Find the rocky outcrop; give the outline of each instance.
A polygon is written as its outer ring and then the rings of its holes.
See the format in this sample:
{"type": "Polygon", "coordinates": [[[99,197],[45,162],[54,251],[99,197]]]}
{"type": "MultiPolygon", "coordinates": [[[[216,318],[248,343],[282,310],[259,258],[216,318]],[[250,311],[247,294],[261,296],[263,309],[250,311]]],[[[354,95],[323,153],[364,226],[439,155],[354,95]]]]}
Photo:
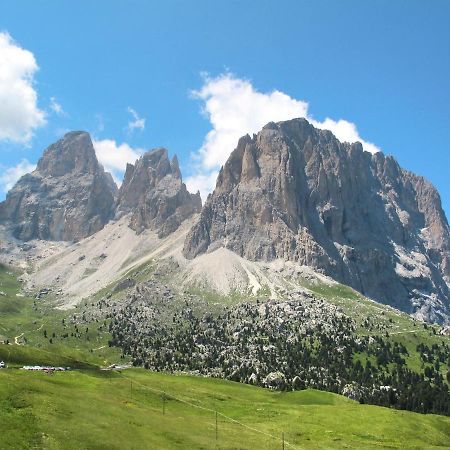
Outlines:
{"type": "Polygon", "coordinates": [[[161,148],[145,153],[134,165],[127,164],[124,180],[119,192],[116,217],[128,213],[132,213],[129,226],[138,233],[146,229],[157,230],[160,237],[166,236],[177,229],[182,221],[201,211],[201,201],[200,194],[190,194],[182,180],[181,174],[176,156],[170,162],[166,149],[161,148]]]}
{"type": "Polygon", "coordinates": [[[448,321],[450,298],[450,239],[449,228],[437,191],[428,181],[402,169],[392,157],[378,153],[373,155],[364,151],[360,143],[340,143],[330,131],[316,129],[303,118],[267,125],[256,135],[243,137],[220,172],[214,192],[207,200],[199,220],[187,236],[183,252],[188,259],[223,246],[250,260],[271,260],[279,258],[300,262],[351,286],[370,297],[432,321],[448,321]]]}
{"type": "Polygon", "coordinates": [[[68,133],[60,140],[46,149],[36,168],[32,173],[24,175],[8,193],[5,201],[0,204],[0,221],[10,227],[15,238],[26,241],[33,239],[72,241],[81,239],[92,234],[101,229],[112,216],[117,188],[110,174],[105,172],[97,160],[90,136],[87,132],[76,131],[68,133]]]}

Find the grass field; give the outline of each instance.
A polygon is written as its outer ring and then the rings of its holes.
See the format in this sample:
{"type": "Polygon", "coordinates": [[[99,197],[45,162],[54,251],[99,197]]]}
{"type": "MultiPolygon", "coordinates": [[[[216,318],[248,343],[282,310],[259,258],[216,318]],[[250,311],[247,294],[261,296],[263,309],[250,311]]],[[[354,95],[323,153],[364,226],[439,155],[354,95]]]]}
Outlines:
{"type": "Polygon", "coordinates": [[[312,449],[377,449],[382,448],[407,449],[427,449],[450,448],[450,418],[418,414],[359,404],[338,395],[312,390],[282,393],[226,381],[195,377],[158,374],[139,369],[126,370],[121,373],[111,373],[92,371],[76,371],[49,375],[12,369],[0,371],[0,449],[42,448],[47,449],[253,449],[282,449],[282,432],[285,439],[285,448],[312,449]],[[215,411],[218,411],[216,442],[215,411]]]}
{"type": "MultiPolygon", "coordinates": [[[[8,363],[9,369],[0,370],[0,449],[214,449],[281,449],[283,433],[286,448],[309,449],[450,449],[450,418],[434,415],[425,415],[360,404],[338,395],[312,390],[283,393],[222,380],[154,373],[140,369],[132,369],[115,372],[100,371],[97,367],[123,361],[120,350],[107,346],[110,336],[104,323],[90,323],[88,329],[79,330],[67,319],[70,314],[82,314],[84,305],[71,312],[55,310],[50,303],[22,296],[18,275],[0,266],[0,340],[10,342],[0,345],[0,359],[8,363]],[[50,375],[42,373],[19,370],[20,366],[33,364],[69,366],[78,370],[50,375]],[[217,414],[217,441],[216,436],[216,410],[217,414]]],[[[389,329],[390,338],[404,343],[410,351],[408,366],[417,368],[420,363],[415,347],[419,341],[431,344],[449,338],[436,335],[432,327],[427,329],[407,316],[369,301],[345,286],[319,286],[309,286],[316,294],[337,305],[357,320],[359,334],[367,332],[363,324],[367,317],[373,317],[389,329]]],[[[218,299],[206,297],[210,304],[218,299]]]]}

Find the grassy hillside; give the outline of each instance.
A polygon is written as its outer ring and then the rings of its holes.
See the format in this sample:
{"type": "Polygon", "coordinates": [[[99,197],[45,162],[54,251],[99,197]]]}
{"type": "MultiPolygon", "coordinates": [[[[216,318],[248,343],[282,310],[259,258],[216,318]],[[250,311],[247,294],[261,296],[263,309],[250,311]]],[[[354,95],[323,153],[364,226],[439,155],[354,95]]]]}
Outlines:
{"type": "MultiPolygon", "coordinates": [[[[311,283],[301,280],[300,284],[325,301],[335,304],[346,314],[354,319],[357,325],[357,334],[361,336],[380,336],[385,337],[390,341],[404,345],[408,351],[409,355],[405,357],[407,365],[410,369],[417,371],[423,370],[425,366],[417,350],[418,344],[424,344],[430,347],[434,345],[450,345],[450,338],[446,335],[441,335],[439,326],[425,324],[400,311],[388,306],[380,304],[365,297],[351,288],[340,284],[330,285],[318,283],[311,283]]],[[[445,376],[450,367],[450,360],[447,364],[442,364],[439,371],[445,376]]]]}
{"type": "Polygon", "coordinates": [[[0,264],[0,342],[8,342],[10,345],[0,345],[0,359],[5,359],[12,363],[22,364],[43,363],[51,364],[54,359],[64,357],[67,365],[74,366],[89,364],[100,365],[107,365],[121,360],[121,353],[119,349],[109,348],[108,343],[110,338],[107,321],[94,322],[88,326],[79,326],[71,319],[76,315],[82,316],[81,306],[70,311],[56,310],[51,303],[43,299],[35,299],[28,297],[21,292],[21,284],[18,280],[18,275],[0,264]],[[29,347],[33,347],[39,350],[27,356],[29,347]],[[11,344],[20,347],[11,354],[11,344]]]}
{"type": "Polygon", "coordinates": [[[92,371],[61,373],[50,375],[13,370],[0,370],[0,448],[16,449],[31,448],[60,449],[206,449],[211,448],[234,449],[281,449],[283,432],[286,441],[285,448],[312,449],[337,449],[350,448],[367,449],[384,448],[435,449],[450,446],[450,418],[418,414],[359,404],[338,395],[312,390],[282,393],[226,381],[195,377],[155,374],[139,368],[111,374],[92,371]],[[217,438],[216,442],[215,411],[218,411],[217,438]],[[166,395],[163,415],[163,391],[166,395]]]}
{"type": "MultiPolygon", "coordinates": [[[[5,360],[11,369],[0,371],[0,449],[42,448],[47,449],[149,449],[169,448],[192,449],[222,448],[227,449],[280,449],[284,435],[286,449],[393,448],[429,449],[450,448],[450,418],[436,415],[425,415],[357,403],[342,396],[310,389],[294,392],[279,392],[217,379],[169,375],[137,369],[111,373],[99,371],[97,367],[116,362],[126,362],[119,349],[109,347],[109,320],[91,314],[102,293],[69,311],[55,310],[48,300],[24,297],[16,274],[0,266],[0,340],[9,344],[0,344],[0,360],[5,360]],[[24,364],[42,364],[70,366],[79,370],[51,375],[27,372],[16,369],[24,364]],[[216,410],[217,414],[217,442],[216,437],[216,410]]],[[[304,285],[317,297],[337,306],[355,320],[358,335],[380,336],[408,347],[407,366],[414,370],[423,370],[424,363],[416,349],[421,342],[427,345],[449,343],[448,337],[440,336],[438,327],[428,327],[393,309],[370,301],[345,286],[304,285]]],[[[194,291],[189,294],[202,298],[198,306],[223,304],[223,299],[212,294],[194,291]]],[[[374,358],[363,354],[354,355],[364,363],[374,358]]],[[[240,296],[228,300],[237,304],[247,298],[240,296]]],[[[439,370],[444,375],[448,369],[448,364],[441,363],[439,370]]],[[[164,297],[156,303],[162,308],[166,301],[164,297]]],[[[140,275],[147,277],[147,272],[140,268],[140,275]]],[[[434,366],[436,361],[431,360],[424,365],[434,366]]],[[[111,297],[114,301],[122,293],[118,292],[111,297]]]]}

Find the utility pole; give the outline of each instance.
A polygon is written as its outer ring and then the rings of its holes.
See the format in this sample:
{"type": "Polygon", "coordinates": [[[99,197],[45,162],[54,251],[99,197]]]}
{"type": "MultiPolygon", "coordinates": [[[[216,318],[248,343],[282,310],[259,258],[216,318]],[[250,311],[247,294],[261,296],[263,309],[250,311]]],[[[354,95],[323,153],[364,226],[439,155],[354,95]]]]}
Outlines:
{"type": "Polygon", "coordinates": [[[215,413],[215,438],[217,444],[218,438],[218,414],[216,410],[215,413]]]}

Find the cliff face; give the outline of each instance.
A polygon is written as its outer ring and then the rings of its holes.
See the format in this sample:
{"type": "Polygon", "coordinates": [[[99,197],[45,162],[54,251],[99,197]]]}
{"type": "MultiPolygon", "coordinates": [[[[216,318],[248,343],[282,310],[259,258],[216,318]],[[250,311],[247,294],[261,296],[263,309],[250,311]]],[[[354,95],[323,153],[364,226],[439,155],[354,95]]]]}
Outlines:
{"type": "Polygon", "coordinates": [[[177,229],[182,221],[201,211],[201,199],[199,194],[190,194],[182,181],[181,174],[176,156],[170,162],[166,149],[161,148],[145,153],[134,165],[128,164],[126,170],[124,180],[119,192],[116,215],[131,213],[130,227],[137,232],[147,229],[157,230],[160,237],[166,236],[177,229]]]}
{"type": "Polygon", "coordinates": [[[105,172],[97,160],[89,134],[84,132],[70,132],[57,142],[46,149],[38,163],[36,170],[29,174],[24,175],[8,193],[5,201],[0,204],[0,220],[10,226],[15,237],[25,241],[32,239],[57,240],[77,240],[90,235],[101,229],[112,215],[117,189],[110,174],[105,172]]]}
{"type": "Polygon", "coordinates": [[[402,169],[392,157],[364,152],[360,144],[340,143],[331,132],[316,129],[303,118],[268,125],[254,137],[244,136],[220,172],[215,190],[208,198],[199,220],[187,237],[184,247],[184,255],[190,259],[201,253],[223,246],[250,260],[268,260],[282,258],[313,267],[375,299],[430,320],[442,321],[450,313],[450,241],[449,228],[437,191],[424,179],[402,169]]]}

